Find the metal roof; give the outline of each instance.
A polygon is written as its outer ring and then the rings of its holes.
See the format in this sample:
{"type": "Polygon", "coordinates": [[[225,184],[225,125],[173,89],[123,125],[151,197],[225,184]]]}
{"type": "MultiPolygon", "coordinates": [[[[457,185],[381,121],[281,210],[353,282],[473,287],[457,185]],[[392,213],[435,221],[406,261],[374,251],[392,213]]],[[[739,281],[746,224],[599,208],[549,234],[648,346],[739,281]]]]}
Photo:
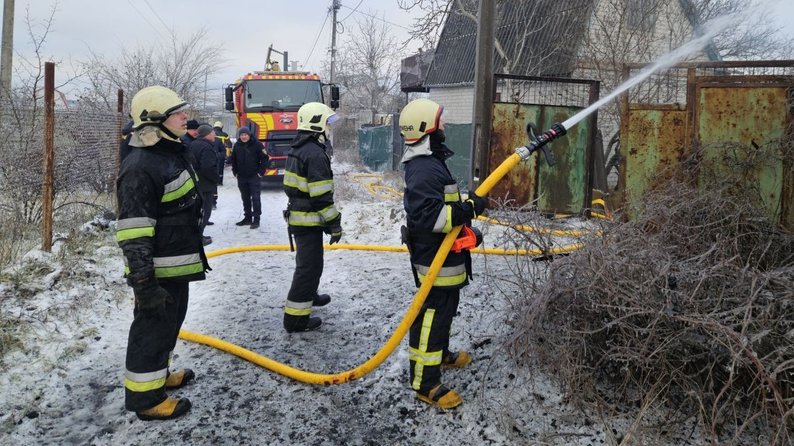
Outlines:
{"type": "MultiPolygon", "coordinates": [[[[497,3],[495,34],[508,59],[501,57],[496,50],[494,56],[494,72],[525,75],[569,76],[573,69],[578,47],[586,31],[596,0],[512,0],[497,3]]],[[[473,19],[462,14],[454,7],[444,25],[425,84],[429,86],[471,84],[474,80],[477,26],[473,19]]]]}

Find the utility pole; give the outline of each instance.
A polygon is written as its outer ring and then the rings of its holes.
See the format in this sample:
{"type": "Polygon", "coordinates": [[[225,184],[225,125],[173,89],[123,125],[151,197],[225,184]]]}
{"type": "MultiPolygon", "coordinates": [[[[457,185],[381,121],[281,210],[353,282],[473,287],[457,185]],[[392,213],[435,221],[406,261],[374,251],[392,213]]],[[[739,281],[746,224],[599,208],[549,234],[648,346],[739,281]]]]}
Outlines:
{"type": "Polygon", "coordinates": [[[14,21],[14,0],[4,0],[1,50],[0,51],[0,98],[5,97],[10,97],[12,70],[13,39],[14,21]]]}
{"type": "Polygon", "coordinates": [[[495,0],[480,0],[479,4],[474,89],[472,146],[471,147],[469,177],[469,187],[473,190],[478,186],[483,177],[488,173],[489,155],[489,146],[491,131],[493,84],[494,27],[495,9],[495,0]]]}
{"type": "Polygon", "coordinates": [[[332,26],[331,49],[330,76],[330,83],[333,84],[335,83],[335,74],[336,52],[336,45],[337,23],[337,13],[341,6],[340,0],[332,0],[332,26]]]}

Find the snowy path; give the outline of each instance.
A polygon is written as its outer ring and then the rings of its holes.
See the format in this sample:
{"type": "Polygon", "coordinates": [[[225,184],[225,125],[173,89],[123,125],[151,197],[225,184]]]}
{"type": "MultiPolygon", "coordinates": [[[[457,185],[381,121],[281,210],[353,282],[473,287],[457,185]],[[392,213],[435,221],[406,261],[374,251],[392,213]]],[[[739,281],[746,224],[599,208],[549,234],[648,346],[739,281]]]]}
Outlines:
{"type": "MultiPolygon", "coordinates": [[[[482,273],[462,294],[460,313],[453,326],[452,345],[472,351],[475,361],[468,369],[445,372],[445,381],[463,395],[465,405],[446,413],[416,401],[408,385],[407,339],[376,371],[352,383],[324,387],[299,383],[210,347],[179,341],[174,367],[187,366],[197,371],[197,382],[174,393],[191,398],[194,407],[188,415],[174,422],[141,422],[123,408],[122,378],[127,332],[131,318],[131,294],[120,277],[121,260],[118,248],[106,247],[98,250],[97,274],[106,280],[89,285],[85,280],[63,284],[94,300],[80,324],[60,326],[61,335],[41,334],[41,349],[58,349],[78,343],[82,349],[67,359],[54,360],[59,354],[33,350],[11,355],[0,378],[0,444],[187,444],[210,445],[265,444],[269,445],[432,444],[438,446],[494,444],[536,444],[548,433],[553,444],[600,444],[604,438],[559,406],[559,397],[550,386],[531,387],[519,374],[499,346],[498,336],[505,333],[503,305],[482,273]],[[556,438],[561,409],[569,435],[556,438]],[[120,304],[113,296],[125,292],[120,304]]],[[[332,295],[331,305],[315,310],[325,323],[318,332],[288,335],[282,328],[283,305],[294,267],[294,256],[288,252],[254,252],[221,256],[209,260],[213,269],[206,281],[193,284],[185,328],[232,342],[268,357],[308,371],[332,373],[355,367],[377,352],[397,326],[415,293],[406,253],[379,253],[352,251],[328,251],[320,290],[332,295]]],[[[247,245],[287,243],[286,226],[280,214],[287,200],[279,187],[262,191],[262,226],[256,230],[233,225],[243,216],[235,182],[228,169],[217,208],[205,233],[214,239],[208,250],[247,245]]],[[[403,219],[400,201],[357,198],[339,202],[343,215],[343,243],[399,245],[399,227],[403,219]]],[[[487,262],[492,276],[504,258],[490,258],[487,262]]],[[[474,256],[475,275],[485,268],[483,256],[474,256]]],[[[55,286],[52,299],[61,299],[67,293],[55,286]]]]}

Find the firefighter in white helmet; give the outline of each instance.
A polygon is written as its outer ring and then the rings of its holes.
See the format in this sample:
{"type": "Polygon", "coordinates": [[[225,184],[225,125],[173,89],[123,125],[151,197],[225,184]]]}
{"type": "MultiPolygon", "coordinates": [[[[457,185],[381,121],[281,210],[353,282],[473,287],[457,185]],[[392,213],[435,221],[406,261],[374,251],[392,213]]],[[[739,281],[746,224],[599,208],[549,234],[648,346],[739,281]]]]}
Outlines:
{"type": "Polygon", "coordinates": [[[481,235],[470,228],[470,222],[484,211],[487,201],[471,192],[462,200],[456,183],[444,161],[454,154],[445,144],[443,107],[429,99],[417,99],[406,105],[400,113],[399,125],[406,144],[402,161],[405,173],[404,206],[408,225],[402,227],[402,238],[409,248],[413,273],[417,287],[424,281],[434,257],[446,235],[456,226],[466,225],[461,233],[472,237],[460,237],[455,241],[459,248],[450,252],[437,276],[420,312],[410,328],[409,342],[410,385],[420,400],[447,410],[462,403],[461,395],[441,383],[441,367],[461,368],[472,362],[472,356],[464,351],[450,351],[449,336],[453,318],[457,311],[461,288],[466,286],[471,275],[471,259],[469,250],[481,242],[481,235]]]}
{"type": "Polygon", "coordinates": [[[203,248],[199,226],[202,204],[196,185],[197,177],[191,165],[189,153],[179,138],[186,133],[187,116],[184,110],[188,104],[173,91],[160,85],[141,89],[131,100],[133,130],[130,142],[131,152],[123,161],[117,184],[118,216],[116,237],[125,257],[125,276],[135,296],[134,319],[130,327],[126,357],[125,388],[125,406],[143,420],[162,420],[176,418],[191,410],[189,399],[169,397],[165,390],[182,387],[196,376],[191,369],[169,371],[169,363],[187,309],[189,282],[204,279],[209,267],[203,248]]]}
{"type": "Polygon", "coordinates": [[[289,200],[288,207],[284,214],[288,224],[290,243],[294,237],[296,248],[296,267],[285,307],[284,326],[287,332],[313,331],[321,326],[321,318],[311,316],[313,307],[324,306],[330,302],[330,295],[317,293],[323,269],[323,233],[330,235],[330,244],[338,243],[342,234],[341,215],[334,202],[334,185],[330,159],[326,151],[327,136],[326,131],[337,118],[335,112],[323,103],[312,102],[304,105],[298,110],[298,134],[292,142],[286,165],[283,183],[285,192],[289,200]]]}

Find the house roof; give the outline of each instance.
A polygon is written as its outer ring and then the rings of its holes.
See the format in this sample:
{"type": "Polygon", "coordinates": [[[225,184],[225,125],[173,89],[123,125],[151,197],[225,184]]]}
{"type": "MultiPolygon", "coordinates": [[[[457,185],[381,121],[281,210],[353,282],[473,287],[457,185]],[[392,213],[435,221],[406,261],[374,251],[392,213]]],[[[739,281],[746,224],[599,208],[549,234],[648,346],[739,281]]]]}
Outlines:
{"type": "MultiPolygon", "coordinates": [[[[596,0],[511,0],[497,3],[495,35],[510,60],[503,58],[496,50],[494,56],[494,72],[526,75],[569,76],[573,69],[578,47],[584,36],[596,0]]],[[[426,81],[425,86],[435,86],[473,83],[477,41],[477,24],[473,19],[460,13],[457,8],[453,8],[444,25],[426,81]]]]}

